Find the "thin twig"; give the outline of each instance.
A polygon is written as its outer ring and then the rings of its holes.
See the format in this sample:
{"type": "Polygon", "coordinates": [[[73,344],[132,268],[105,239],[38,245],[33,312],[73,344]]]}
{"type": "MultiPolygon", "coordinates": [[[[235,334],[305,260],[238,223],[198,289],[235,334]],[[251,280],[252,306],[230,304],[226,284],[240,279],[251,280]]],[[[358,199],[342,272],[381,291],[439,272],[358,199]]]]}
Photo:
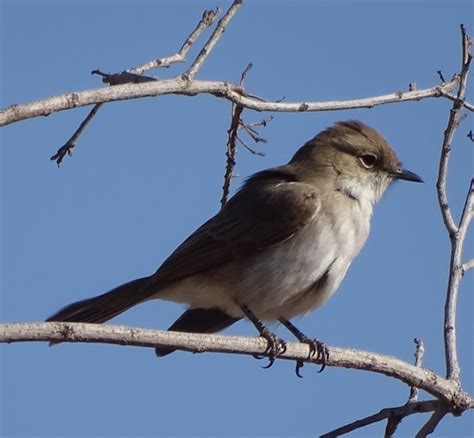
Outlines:
{"type": "MultiPolygon", "coordinates": [[[[419,338],[414,338],[414,342],[416,346],[416,350],[414,355],[415,357],[415,366],[419,367],[423,367],[423,362],[425,350],[423,340],[419,338]]],[[[418,388],[415,386],[411,386],[409,395],[408,402],[416,402],[418,399],[418,388]]]]}
{"type": "Polygon", "coordinates": [[[192,81],[200,68],[205,61],[224,32],[227,26],[242,4],[243,0],[235,0],[221,20],[220,20],[211,36],[204,46],[195,60],[190,67],[183,76],[188,81],[192,81]]]}
{"type": "Polygon", "coordinates": [[[100,103],[95,105],[86,117],[82,122],[79,127],[74,133],[70,139],[61,147],[58,150],[53,156],[49,159],[57,162],[58,168],[66,155],[71,156],[74,148],[76,145],[79,137],[104,103],[100,103]]]}
{"type": "Polygon", "coordinates": [[[393,417],[398,418],[403,418],[416,413],[421,413],[434,411],[439,406],[440,402],[437,400],[429,400],[427,401],[423,401],[404,404],[406,405],[383,409],[378,413],[364,418],[351,423],[334,430],[323,435],[319,438],[333,438],[338,437],[353,431],[384,420],[389,420],[393,417]]]}
{"type": "Polygon", "coordinates": [[[446,408],[441,405],[439,405],[427,422],[423,426],[416,435],[415,438],[424,438],[433,432],[439,423],[444,417],[448,412],[446,408]]]}
{"type": "MultiPolygon", "coordinates": [[[[395,435],[396,430],[400,424],[407,415],[397,415],[393,414],[388,418],[387,423],[385,430],[385,438],[390,438],[395,435]]],[[[418,338],[414,338],[414,342],[416,346],[416,350],[414,354],[415,358],[415,367],[423,367],[424,349],[424,344],[422,340],[418,338]]],[[[418,389],[415,385],[411,385],[410,390],[409,397],[406,404],[412,404],[418,402],[418,389]]]]}
{"type": "MultiPolygon", "coordinates": [[[[326,438],[339,436],[380,421],[387,419],[387,423],[384,434],[385,438],[389,438],[393,436],[398,426],[404,418],[415,413],[433,411],[439,404],[439,400],[434,400],[418,402],[417,397],[418,390],[416,386],[412,384],[409,398],[406,404],[396,407],[386,408],[377,413],[339,428],[324,435],[326,438]]],[[[422,340],[415,338],[416,349],[415,356],[415,366],[421,368],[424,354],[424,345],[422,340]]]]}
{"type": "Polygon", "coordinates": [[[237,135],[237,141],[245,148],[251,153],[258,156],[263,157],[265,156],[265,153],[254,149],[249,146],[237,135]]]}
{"type": "MultiPolygon", "coordinates": [[[[156,81],[156,78],[145,76],[141,74],[148,70],[159,67],[168,67],[171,63],[183,62],[190,48],[204,30],[212,24],[218,16],[220,10],[218,7],[214,10],[206,10],[197,26],[184,42],[179,52],[174,55],[148,62],[139,66],[117,74],[110,74],[104,73],[99,70],[95,70],[90,74],[96,74],[103,77],[103,82],[113,86],[132,83],[135,84],[156,81]]],[[[67,154],[71,157],[73,148],[75,147],[80,136],[97,112],[105,102],[96,103],[96,104],[73,135],[51,158],[59,166],[67,154]]]]}
{"type": "Polygon", "coordinates": [[[248,73],[253,67],[253,64],[251,63],[249,63],[244,70],[241,75],[240,81],[240,85],[244,85],[243,84],[248,73]]]}
{"type": "Polygon", "coordinates": [[[446,370],[446,377],[459,383],[460,375],[460,368],[457,353],[456,330],[456,315],[457,299],[460,282],[462,278],[462,249],[467,228],[472,217],[473,181],[471,183],[466,200],[459,227],[455,223],[448,203],[446,185],[449,157],[455,132],[461,120],[461,112],[466,91],[469,68],[472,57],[470,53],[471,47],[471,41],[463,25],[461,25],[462,47],[462,61],[457,98],[453,103],[443,141],[441,153],[437,187],[439,204],[444,222],[449,234],[451,249],[449,276],[444,313],[444,335],[446,370]]]}
{"type": "Polygon", "coordinates": [[[273,120],[273,116],[269,116],[268,118],[260,120],[256,122],[246,124],[246,127],[250,129],[260,126],[266,127],[268,123],[269,123],[273,120]]]}
{"type": "Polygon", "coordinates": [[[470,269],[474,268],[474,258],[470,260],[462,265],[462,268],[463,274],[469,270],[470,269]]]}
{"type": "Polygon", "coordinates": [[[187,54],[189,50],[205,29],[213,24],[220,12],[220,8],[218,7],[214,10],[205,10],[200,21],[196,27],[184,42],[178,53],[167,57],[163,57],[140,65],[129,70],[132,73],[141,74],[152,69],[168,67],[173,63],[184,62],[187,54]]]}
{"type": "Polygon", "coordinates": [[[441,70],[437,70],[437,73],[442,83],[446,83],[446,81],[443,74],[441,70]]]}
{"type": "Polygon", "coordinates": [[[235,161],[236,145],[237,135],[241,120],[241,115],[244,108],[240,105],[232,105],[232,114],[230,127],[228,131],[228,137],[226,153],[226,168],[224,177],[223,192],[220,202],[221,204],[221,208],[223,208],[228,199],[230,188],[231,179],[233,175],[233,171],[236,163],[235,161]]]}
{"type": "Polygon", "coordinates": [[[267,141],[265,138],[261,137],[259,133],[253,128],[244,123],[242,123],[241,126],[242,130],[243,128],[256,144],[257,143],[261,142],[263,143],[267,143],[267,141]]]}

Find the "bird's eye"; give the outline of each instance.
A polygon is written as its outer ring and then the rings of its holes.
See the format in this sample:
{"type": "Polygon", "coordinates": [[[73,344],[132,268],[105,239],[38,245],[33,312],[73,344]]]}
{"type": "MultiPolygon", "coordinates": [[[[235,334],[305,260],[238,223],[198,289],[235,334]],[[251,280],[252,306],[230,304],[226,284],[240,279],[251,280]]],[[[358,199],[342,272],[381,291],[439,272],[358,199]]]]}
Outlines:
{"type": "Polygon", "coordinates": [[[363,166],[368,169],[374,167],[377,161],[377,159],[376,155],[370,154],[365,154],[361,156],[360,155],[359,159],[363,166]]]}

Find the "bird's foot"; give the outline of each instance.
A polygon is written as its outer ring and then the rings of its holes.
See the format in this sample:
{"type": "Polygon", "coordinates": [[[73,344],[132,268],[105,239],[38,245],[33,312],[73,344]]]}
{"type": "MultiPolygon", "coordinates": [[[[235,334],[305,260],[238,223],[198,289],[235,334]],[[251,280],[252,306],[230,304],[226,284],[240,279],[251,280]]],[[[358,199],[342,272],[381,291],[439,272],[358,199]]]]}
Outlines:
{"type": "MultiPolygon", "coordinates": [[[[309,346],[309,350],[308,359],[315,359],[321,362],[321,369],[317,372],[321,373],[325,369],[327,360],[329,359],[329,351],[326,346],[323,342],[319,340],[314,338],[310,338],[304,335],[302,335],[299,339],[301,343],[307,344],[309,346]]],[[[300,370],[304,364],[302,361],[297,361],[295,373],[296,371],[297,376],[301,378],[300,370]]]]}
{"type": "MultiPolygon", "coordinates": [[[[247,317],[254,325],[258,331],[261,337],[263,337],[267,342],[267,347],[263,354],[269,358],[269,364],[262,368],[268,368],[272,366],[277,356],[284,353],[287,349],[286,344],[282,339],[278,337],[265,326],[253,313],[246,305],[240,305],[241,309],[247,317]]],[[[259,355],[254,355],[254,357],[258,359],[262,359],[264,357],[259,355]]]]}
{"type": "MultiPolygon", "coordinates": [[[[266,369],[271,367],[274,362],[276,357],[281,354],[285,353],[287,348],[286,343],[272,332],[265,327],[264,328],[259,335],[265,339],[266,339],[267,343],[267,347],[264,353],[266,355],[268,355],[269,361],[268,365],[261,367],[266,369]]],[[[254,357],[262,358],[258,356],[254,357]]]]}

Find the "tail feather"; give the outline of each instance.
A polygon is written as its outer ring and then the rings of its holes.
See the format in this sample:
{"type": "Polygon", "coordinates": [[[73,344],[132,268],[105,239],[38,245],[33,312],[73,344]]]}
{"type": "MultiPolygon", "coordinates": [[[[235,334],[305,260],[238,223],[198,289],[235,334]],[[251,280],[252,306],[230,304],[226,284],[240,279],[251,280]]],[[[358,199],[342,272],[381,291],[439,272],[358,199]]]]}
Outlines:
{"type": "MultiPolygon", "coordinates": [[[[103,323],[150,297],[152,293],[151,287],[153,282],[152,277],[145,277],[127,283],[99,296],[75,302],[66,306],[48,318],[46,321],[98,323],[103,323]]],[[[213,333],[223,330],[236,322],[241,318],[235,318],[216,308],[210,309],[188,309],[170,326],[168,330],[199,333],[213,333]]],[[[156,347],[157,356],[165,356],[175,351],[172,347],[156,347]]],[[[51,342],[51,346],[60,342],[51,342]]]]}
{"type": "MultiPolygon", "coordinates": [[[[223,330],[236,322],[241,318],[236,318],[229,315],[217,308],[206,309],[192,308],[187,310],[170,326],[168,330],[190,333],[214,333],[223,330]]],[[[155,350],[157,356],[162,357],[168,355],[176,350],[171,347],[157,347],[155,350]]]]}
{"type": "Polygon", "coordinates": [[[149,297],[150,293],[149,288],[151,281],[151,277],[144,277],[124,284],[104,294],[91,298],[72,303],[66,306],[50,317],[45,321],[77,322],[96,323],[103,323],[123,312],[149,297]]]}

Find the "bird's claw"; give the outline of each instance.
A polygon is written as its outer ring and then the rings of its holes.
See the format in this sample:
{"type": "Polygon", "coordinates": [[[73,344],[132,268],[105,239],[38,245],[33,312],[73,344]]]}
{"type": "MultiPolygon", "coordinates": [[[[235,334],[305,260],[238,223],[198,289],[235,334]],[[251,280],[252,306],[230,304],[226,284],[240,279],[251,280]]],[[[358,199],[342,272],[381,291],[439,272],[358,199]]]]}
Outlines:
{"type": "Polygon", "coordinates": [[[269,360],[269,364],[261,367],[265,369],[270,368],[273,364],[277,356],[286,352],[287,347],[285,341],[284,341],[269,330],[265,329],[260,336],[267,340],[267,347],[263,354],[268,355],[269,360]]]}
{"type": "MultiPolygon", "coordinates": [[[[308,345],[309,349],[308,360],[315,359],[321,362],[321,367],[318,373],[320,373],[325,369],[327,360],[329,359],[329,351],[326,346],[323,342],[319,340],[314,338],[305,337],[301,339],[300,338],[300,342],[308,345]]],[[[297,376],[301,378],[300,370],[304,364],[302,361],[297,361],[295,371],[297,376]]]]}

